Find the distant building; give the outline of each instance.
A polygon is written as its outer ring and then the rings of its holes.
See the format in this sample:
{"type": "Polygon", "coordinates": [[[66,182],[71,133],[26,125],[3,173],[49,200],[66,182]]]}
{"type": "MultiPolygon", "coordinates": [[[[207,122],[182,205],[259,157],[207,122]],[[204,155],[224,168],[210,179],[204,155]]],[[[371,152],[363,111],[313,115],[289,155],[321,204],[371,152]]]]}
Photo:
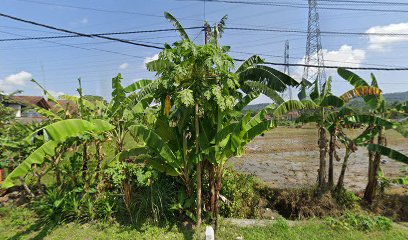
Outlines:
{"type": "MultiPolygon", "coordinates": [[[[295,120],[299,118],[300,116],[300,115],[299,111],[291,111],[279,117],[279,119],[284,120],[295,120]]],[[[265,118],[267,120],[271,120],[273,117],[270,115],[266,115],[265,118]]]]}
{"type": "MultiPolygon", "coordinates": [[[[47,110],[51,110],[57,112],[58,110],[55,103],[48,100],[41,96],[11,96],[7,98],[9,99],[3,101],[3,105],[14,109],[16,114],[15,116],[18,121],[25,123],[36,121],[43,121],[47,119],[35,110],[35,107],[39,107],[47,110]]],[[[77,111],[77,106],[73,103],[69,101],[65,100],[57,100],[61,106],[65,111],[69,110],[70,114],[77,111]]]]}

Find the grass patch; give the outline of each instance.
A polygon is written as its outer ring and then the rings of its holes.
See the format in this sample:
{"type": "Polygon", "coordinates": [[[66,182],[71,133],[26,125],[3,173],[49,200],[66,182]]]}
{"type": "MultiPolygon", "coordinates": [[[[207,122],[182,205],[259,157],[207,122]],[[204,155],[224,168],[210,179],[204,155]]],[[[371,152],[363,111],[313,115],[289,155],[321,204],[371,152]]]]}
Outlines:
{"type": "MultiPolygon", "coordinates": [[[[21,207],[2,207],[0,210],[0,239],[89,239],[178,239],[203,239],[204,235],[204,226],[195,232],[176,225],[169,225],[165,227],[157,227],[149,225],[142,225],[141,227],[127,226],[116,224],[104,224],[97,222],[91,222],[86,224],[72,223],[55,226],[46,226],[37,224],[37,219],[35,215],[31,210],[21,207]]],[[[399,226],[395,226],[390,230],[373,230],[368,232],[355,229],[332,228],[327,222],[323,221],[311,220],[299,222],[293,227],[289,227],[285,220],[280,220],[273,224],[260,227],[240,227],[226,224],[221,222],[219,229],[216,233],[216,239],[235,239],[241,236],[246,240],[253,239],[359,239],[408,239],[408,231],[399,226]]]]}
{"type": "Polygon", "coordinates": [[[273,224],[269,226],[261,227],[247,227],[241,228],[234,226],[221,226],[216,235],[216,239],[235,239],[242,236],[244,240],[259,239],[285,239],[283,240],[292,239],[395,239],[407,239],[408,233],[399,227],[395,227],[392,231],[378,231],[368,232],[356,230],[349,230],[341,229],[337,230],[331,229],[325,222],[309,220],[301,223],[293,227],[286,227],[281,224],[273,224]]]}

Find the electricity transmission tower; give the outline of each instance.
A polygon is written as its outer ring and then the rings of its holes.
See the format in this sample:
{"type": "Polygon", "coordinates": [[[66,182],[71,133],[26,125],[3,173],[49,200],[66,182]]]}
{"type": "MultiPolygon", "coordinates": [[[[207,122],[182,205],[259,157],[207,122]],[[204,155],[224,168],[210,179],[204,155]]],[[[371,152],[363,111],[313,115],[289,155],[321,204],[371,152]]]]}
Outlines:
{"type": "Polygon", "coordinates": [[[322,48],[320,32],[319,21],[319,15],[317,9],[317,4],[318,0],[308,0],[309,8],[308,18],[308,22],[307,41],[306,46],[305,65],[313,65],[322,66],[320,68],[304,66],[303,79],[304,79],[310,82],[318,81],[320,89],[321,88],[326,76],[325,77],[324,62],[322,48]]]}
{"type": "MultiPolygon", "coordinates": [[[[284,56],[284,73],[288,75],[290,75],[289,66],[289,41],[287,40],[285,41],[284,56]]],[[[286,97],[289,98],[291,101],[292,99],[292,91],[291,86],[288,86],[288,88],[284,93],[284,100],[286,97]]]]}

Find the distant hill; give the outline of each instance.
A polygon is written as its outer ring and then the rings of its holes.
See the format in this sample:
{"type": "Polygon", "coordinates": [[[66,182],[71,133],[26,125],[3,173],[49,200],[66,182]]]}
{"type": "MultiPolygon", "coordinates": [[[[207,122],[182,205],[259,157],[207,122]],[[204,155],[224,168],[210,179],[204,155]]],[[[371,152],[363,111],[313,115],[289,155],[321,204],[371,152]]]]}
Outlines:
{"type": "Polygon", "coordinates": [[[398,101],[399,102],[403,102],[408,101],[408,91],[404,92],[390,93],[388,93],[384,94],[385,99],[389,102],[394,102],[398,101]]]}
{"type": "MultiPolygon", "coordinates": [[[[384,97],[388,103],[397,102],[397,101],[400,102],[408,101],[408,91],[404,92],[388,93],[384,94],[384,97]]],[[[269,104],[267,103],[261,103],[259,104],[255,104],[246,106],[244,109],[245,110],[256,111],[264,108],[269,104]]],[[[358,102],[362,100],[358,99],[357,99],[353,101],[355,101],[358,102]]],[[[352,104],[356,106],[360,105],[358,103],[357,103],[352,104]]]]}
{"type": "Polygon", "coordinates": [[[268,103],[259,103],[261,104],[256,104],[248,105],[244,107],[244,110],[255,111],[259,111],[257,110],[263,109],[268,105],[270,104],[268,103]]]}

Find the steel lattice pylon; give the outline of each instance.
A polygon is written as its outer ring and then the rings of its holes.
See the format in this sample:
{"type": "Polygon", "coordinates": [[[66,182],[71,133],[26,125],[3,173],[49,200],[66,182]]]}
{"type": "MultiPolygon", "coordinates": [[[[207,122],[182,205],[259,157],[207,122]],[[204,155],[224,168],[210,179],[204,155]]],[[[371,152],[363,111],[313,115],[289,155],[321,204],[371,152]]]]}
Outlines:
{"type": "MultiPolygon", "coordinates": [[[[289,64],[289,41],[287,40],[285,41],[284,56],[284,72],[285,74],[290,75],[289,64]]],[[[283,93],[283,98],[286,99],[292,100],[293,98],[292,94],[292,90],[291,86],[288,86],[287,90],[283,93]]]]}
{"type": "Polygon", "coordinates": [[[317,9],[317,4],[318,0],[308,0],[309,5],[308,22],[307,41],[306,46],[305,65],[312,65],[323,66],[320,68],[304,66],[303,78],[311,82],[318,80],[320,88],[326,79],[324,67],[324,60],[323,56],[321,40],[319,22],[319,15],[317,9]]]}

